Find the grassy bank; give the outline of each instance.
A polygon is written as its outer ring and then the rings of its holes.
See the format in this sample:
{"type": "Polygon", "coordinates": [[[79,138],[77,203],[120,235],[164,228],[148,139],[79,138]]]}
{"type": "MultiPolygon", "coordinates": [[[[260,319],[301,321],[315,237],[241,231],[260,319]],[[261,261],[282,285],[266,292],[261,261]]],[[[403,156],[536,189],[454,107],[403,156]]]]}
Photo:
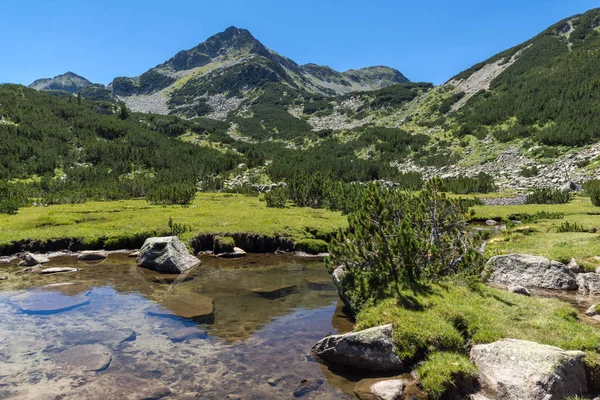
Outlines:
{"type": "Polygon", "coordinates": [[[417,293],[405,292],[405,301],[399,304],[397,299],[389,299],[362,311],[357,317],[357,330],[389,323],[394,324],[393,339],[397,348],[397,354],[411,366],[425,359],[418,369],[423,387],[433,398],[437,398],[454,384],[464,378],[474,374],[474,366],[465,358],[469,345],[489,343],[505,338],[523,339],[571,350],[595,351],[600,345],[600,331],[578,320],[576,310],[569,305],[558,300],[523,296],[481,285],[473,289],[453,284],[443,285],[433,285],[427,290],[417,293]],[[448,359],[457,359],[449,364],[448,359]]]}
{"type": "Polygon", "coordinates": [[[113,242],[129,238],[168,232],[168,222],[170,217],[177,223],[188,225],[191,230],[179,236],[185,240],[202,233],[249,233],[268,236],[280,235],[296,240],[326,236],[346,224],[346,218],[339,213],[318,209],[289,207],[284,209],[268,208],[259,198],[233,194],[199,193],[189,207],[152,205],[143,200],[130,200],[107,202],[90,202],[83,204],[23,208],[15,215],[3,215],[0,219],[0,246],[14,242],[28,239],[40,241],[63,238],[77,238],[92,245],[100,239],[113,238],[113,242]]]}
{"type": "Polygon", "coordinates": [[[474,213],[471,218],[481,220],[492,219],[508,221],[512,216],[524,220],[522,224],[511,226],[500,236],[492,239],[488,244],[486,254],[488,256],[512,253],[520,253],[544,256],[567,263],[573,257],[581,264],[593,269],[600,264],[594,257],[600,256],[600,235],[596,232],[600,231],[600,207],[593,206],[587,197],[576,197],[568,204],[543,205],[493,206],[479,206],[473,207],[474,213]],[[540,212],[555,214],[562,214],[560,218],[543,218],[528,222],[525,214],[532,216],[540,212]],[[581,232],[560,232],[560,227],[567,223],[581,232]]]}

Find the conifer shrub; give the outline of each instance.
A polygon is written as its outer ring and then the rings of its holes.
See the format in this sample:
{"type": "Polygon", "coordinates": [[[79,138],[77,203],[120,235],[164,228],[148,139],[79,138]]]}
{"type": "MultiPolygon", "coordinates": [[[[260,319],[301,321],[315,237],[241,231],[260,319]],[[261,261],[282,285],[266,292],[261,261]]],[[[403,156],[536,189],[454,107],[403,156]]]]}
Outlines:
{"type": "Polygon", "coordinates": [[[160,184],[150,189],[146,195],[146,200],[152,204],[163,204],[174,205],[172,204],[186,205],[190,204],[194,199],[196,195],[196,189],[195,185],[183,183],[173,183],[169,184],[160,184]]]}
{"type": "Polygon", "coordinates": [[[587,196],[589,196],[591,201],[594,206],[600,206],[600,180],[590,180],[584,184],[584,189],[587,196]]]}
{"type": "Polygon", "coordinates": [[[568,192],[564,192],[558,189],[548,188],[544,188],[540,189],[535,189],[532,193],[527,196],[526,200],[526,204],[564,204],[568,203],[571,199],[571,194],[568,192]]]}

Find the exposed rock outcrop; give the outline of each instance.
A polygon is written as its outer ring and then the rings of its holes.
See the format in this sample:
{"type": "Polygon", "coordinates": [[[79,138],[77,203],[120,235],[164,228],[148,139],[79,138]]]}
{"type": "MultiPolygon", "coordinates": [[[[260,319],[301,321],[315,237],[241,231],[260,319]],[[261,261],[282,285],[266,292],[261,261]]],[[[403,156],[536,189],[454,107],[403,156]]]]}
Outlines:
{"type": "Polygon", "coordinates": [[[596,273],[583,273],[577,275],[576,280],[580,292],[593,295],[600,294],[600,274],[596,273]]]}
{"type": "Polygon", "coordinates": [[[486,269],[491,271],[490,281],[506,285],[519,285],[530,288],[536,288],[556,290],[576,290],[578,286],[576,280],[575,274],[563,264],[544,257],[516,254],[491,257],[486,266],[486,269]]]}
{"type": "Polygon", "coordinates": [[[49,263],[49,259],[47,256],[38,254],[29,253],[25,253],[22,257],[22,261],[17,265],[22,266],[35,266],[39,264],[49,263]]]}
{"type": "Polygon", "coordinates": [[[345,289],[343,280],[347,273],[347,270],[345,266],[339,266],[333,271],[332,276],[333,282],[337,290],[339,296],[343,303],[347,309],[351,314],[355,314],[356,310],[353,310],[351,304],[350,299],[347,294],[345,289]]]}
{"type": "Polygon", "coordinates": [[[535,400],[557,400],[587,392],[587,379],[583,361],[585,354],[579,351],[566,351],[559,348],[522,340],[506,339],[491,344],[477,345],[472,348],[470,356],[472,360],[478,367],[480,383],[484,389],[495,393],[497,399],[516,400],[530,399],[535,400]]]}
{"type": "Polygon", "coordinates": [[[312,352],[322,360],[330,363],[353,368],[376,371],[393,371],[402,370],[404,367],[402,360],[396,355],[392,337],[392,325],[390,324],[360,331],[341,335],[335,335],[329,336],[316,343],[312,348],[312,352]]]}
{"type": "Polygon", "coordinates": [[[146,240],[139,252],[137,259],[137,264],[141,267],[151,269],[163,273],[182,273],[200,264],[200,260],[191,255],[183,243],[177,237],[174,236],[170,237],[166,237],[150,238],[146,240]]]}

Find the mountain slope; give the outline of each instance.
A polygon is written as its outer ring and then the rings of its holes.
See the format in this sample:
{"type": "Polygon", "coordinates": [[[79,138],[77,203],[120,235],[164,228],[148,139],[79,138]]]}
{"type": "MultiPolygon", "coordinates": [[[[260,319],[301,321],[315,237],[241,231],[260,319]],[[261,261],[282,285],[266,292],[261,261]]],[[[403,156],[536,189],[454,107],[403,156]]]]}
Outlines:
{"type": "Polygon", "coordinates": [[[93,84],[89,80],[76,74],[68,71],[67,73],[51,78],[38,79],[28,86],[36,90],[47,91],[55,90],[60,91],[66,91],[70,93],[74,93],[81,89],[93,84]]]}
{"type": "Polygon", "coordinates": [[[311,64],[301,65],[266,48],[246,30],[231,27],[223,32],[213,36],[192,49],[179,52],[172,58],[135,78],[118,77],[109,85],[113,92],[128,104],[134,110],[144,112],[153,112],[163,114],[172,113],[185,115],[189,117],[206,115],[218,108],[215,103],[227,103],[230,110],[236,110],[250,90],[258,88],[267,83],[275,83],[292,89],[301,90],[314,94],[333,96],[358,91],[373,90],[408,81],[399,71],[385,67],[374,67],[341,73],[330,68],[311,64]]]}

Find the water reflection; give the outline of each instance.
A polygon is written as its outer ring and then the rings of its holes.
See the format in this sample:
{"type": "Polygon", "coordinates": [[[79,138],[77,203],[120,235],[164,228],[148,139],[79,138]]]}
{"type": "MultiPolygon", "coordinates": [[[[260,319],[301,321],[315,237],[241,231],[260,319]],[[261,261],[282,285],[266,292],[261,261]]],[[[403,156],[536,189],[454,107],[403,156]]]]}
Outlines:
{"type": "Polygon", "coordinates": [[[277,256],[249,255],[246,259],[224,260],[206,257],[200,267],[181,277],[166,276],[136,267],[134,261],[123,255],[112,255],[102,263],[83,263],[71,258],[54,259],[48,266],[77,266],[81,272],[51,275],[19,274],[20,268],[14,265],[0,267],[9,280],[0,282],[0,398],[44,399],[61,398],[132,398],[196,392],[206,399],[241,398],[281,399],[293,397],[295,391],[304,398],[335,399],[348,398],[354,384],[330,381],[331,376],[309,355],[312,344],[327,334],[351,330],[353,326],[337,305],[337,295],[322,264],[316,261],[277,256]]]}

